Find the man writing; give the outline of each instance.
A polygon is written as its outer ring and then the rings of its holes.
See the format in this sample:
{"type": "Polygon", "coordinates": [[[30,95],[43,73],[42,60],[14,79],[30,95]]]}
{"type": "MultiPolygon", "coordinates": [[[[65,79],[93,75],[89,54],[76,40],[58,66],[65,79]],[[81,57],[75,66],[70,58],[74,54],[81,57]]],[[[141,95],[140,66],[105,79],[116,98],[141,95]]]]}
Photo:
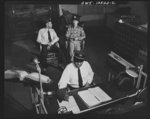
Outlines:
{"type": "Polygon", "coordinates": [[[58,85],[59,89],[63,89],[68,87],[71,90],[90,86],[93,81],[94,72],[93,71],[90,65],[87,61],[84,61],[84,57],[85,57],[83,53],[79,52],[75,52],[74,58],[74,62],[71,63],[67,65],[63,72],[59,82],[58,85]]]}

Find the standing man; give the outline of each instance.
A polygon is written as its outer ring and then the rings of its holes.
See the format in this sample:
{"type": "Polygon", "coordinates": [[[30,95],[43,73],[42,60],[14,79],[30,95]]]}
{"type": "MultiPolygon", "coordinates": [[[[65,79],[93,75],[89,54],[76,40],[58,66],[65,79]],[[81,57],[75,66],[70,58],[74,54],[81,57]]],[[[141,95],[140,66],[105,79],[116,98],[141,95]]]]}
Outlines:
{"type": "Polygon", "coordinates": [[[63,72],[59,82],[58,85],[59,89],[63,89],[68,87],[72,90],[73,89],[81,88],[82,87],[86,87],[90,86],[90,85],[93,81],[94,72],[93,71],[90,65],[87,61],[84,61],[84,55],[80,52],[75,52],[74,58],[74,62],[71,63],[67,65],[63,72]]]}
{"type": "MultiPolygon", "coordinates": [[[[49,20],[46,20],[46,27],[39,30],[38,34],[37,41],[42,47],[41,52],[41,62],[43,70],[44,71],[46,71],[47,65],[46,59],[48,54],[48,50],[52,50],[53,49],[57,51],[58,53],[58,57],[59,63],[61,63],[65,62],[65,59],[63,53],[60,48],[58,43],[59,39],[59,38],[56,33],[54,29],[52,27],[52,23],[51,19],[47,19],[49,20]]],[[[61,66],[62,66],[62,64],[58,64],[61,66]]]]}
{"type": "Polygon", "coordinates": [[[75,16],[73,16],[73,26],[69,27],[66,33],[66,37],[69,42],[69,46],[68,46],[70,50],[69,52],[71,60],[72,62],[73,60],[74,52],[75,50],[80,51],[81,49],[81,47],[83,39],[85,39],[86,36],[84,31],[83,28],[78,25],[79,21],[79,17],[75,16]]]}

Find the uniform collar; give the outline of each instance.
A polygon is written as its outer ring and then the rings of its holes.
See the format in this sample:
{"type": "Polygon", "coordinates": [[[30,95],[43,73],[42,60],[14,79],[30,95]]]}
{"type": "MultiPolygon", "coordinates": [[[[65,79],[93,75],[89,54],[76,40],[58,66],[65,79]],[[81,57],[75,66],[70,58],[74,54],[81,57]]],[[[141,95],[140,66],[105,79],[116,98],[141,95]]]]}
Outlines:
{"type": "Polygon", "coordinates": [[[74,29],[79,28],[79,26],[75,27],[73,26],[74,29]]]}
{"type": "Polygon", "coordinates": [[[48,28],[45,29],[50,31],[52,28],[48,29],[48,28]]]}

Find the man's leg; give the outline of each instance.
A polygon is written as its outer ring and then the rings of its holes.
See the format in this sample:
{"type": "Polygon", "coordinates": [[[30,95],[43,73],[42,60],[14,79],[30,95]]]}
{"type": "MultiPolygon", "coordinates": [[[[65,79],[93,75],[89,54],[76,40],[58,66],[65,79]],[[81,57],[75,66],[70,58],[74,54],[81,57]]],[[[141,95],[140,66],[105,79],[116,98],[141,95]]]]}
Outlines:
{"type": "Polygon", "coordinates": [[[60,49],[62,48],[58,48],[58,50],[60,62],[61,63],[65,65],[66,65],[67,61],[66,62],[66,58],[62,50],[60,49]]]}
{"type": "Polygon", "coordinates": [[[64,54],[62,50],[60,49],[62,48],[60,48],[55,45],[54,45],[50,48],[53,50],[57,52],[58,54],[58,60],[59,64],[66,64],[66,59],[64,54]]]}
{"type": "Polygon", "coordinates": [[[70,57],[71,61],[73,61],[74,51],[74,41],[70,41],[69,45],[70,49],[70,57]]]}
{"type": "Polygon", "coordinates": [[[64,64],[66,64],[66,59],[64,54],[61,48],[60,48],[56,46],[57,51],[58,53],[58,57],[59,63],[64,64]]]}
{"type": "Polygon", "coordinates": [[[47,47],[47,45],[42,45],[42,50],[40,56],[41,54],[41,59],[40,57],[41,61],[41,64],[43,69],[47,68],[47,61],[46,60],[48,52],[47,47]]]}

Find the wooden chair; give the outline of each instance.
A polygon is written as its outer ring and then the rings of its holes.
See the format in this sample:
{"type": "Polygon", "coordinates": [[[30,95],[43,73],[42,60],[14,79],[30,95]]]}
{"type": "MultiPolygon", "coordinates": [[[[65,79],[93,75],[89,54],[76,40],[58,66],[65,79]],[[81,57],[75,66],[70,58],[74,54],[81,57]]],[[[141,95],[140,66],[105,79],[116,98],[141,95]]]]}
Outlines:
{"type": "MultiPolygon", "coordinates": [[[[47,59],[46,57],[47,63],[48,65],[52,65],[57,67],[58,65],[58,57],[56,52],[50,49],[48,52],[47,59]]],[[[58,41],[55,45],[58,47],[60,47],[58,41]]],[[[42,49],[42,48],[41,44],[40,47],[40,53],[42,49]]]]}

